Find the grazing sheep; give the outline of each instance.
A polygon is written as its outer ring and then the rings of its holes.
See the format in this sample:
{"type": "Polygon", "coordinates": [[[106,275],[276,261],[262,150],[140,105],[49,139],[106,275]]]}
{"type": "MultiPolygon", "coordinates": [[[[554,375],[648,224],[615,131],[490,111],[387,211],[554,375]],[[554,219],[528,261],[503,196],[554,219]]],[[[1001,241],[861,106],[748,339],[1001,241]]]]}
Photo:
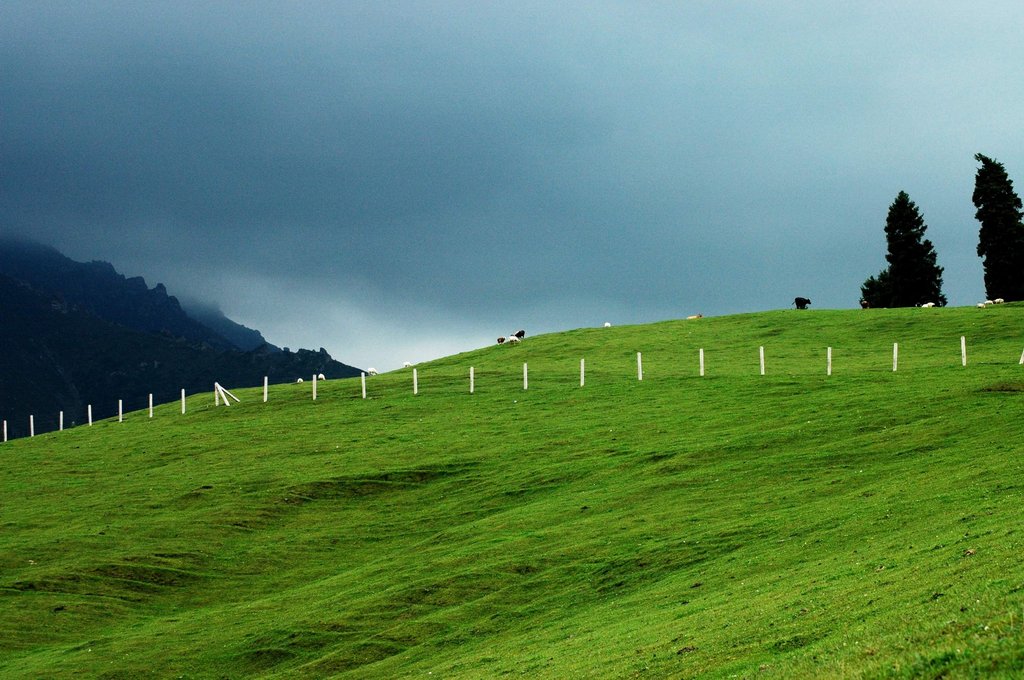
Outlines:
{"type": "Polygon", "coordinates": [[[366,370],[367,375],[374,376],[378,375],[378,373],[377,369],[371,367],[366,370]]]}
{"type": "Polygon", "coordinates": [[[303,383],[305,379],[301,378],[301,377],[296,380],[296,383],[303,383]]]}
{"type": "Polygon", "coordinates": [[[508,343],[512,344],[516,344],[520,342],[521,342],[521,338],[516,335],[512,335],[507,338],[508,343]]]}
{"type": "Polygon", "coordinates": [[[921,305],[922,308],[932,308],[936,306],[936,303],[932,302],[928,302],[921,305]]]}
{"type": "Polygon", "coordinates": [[[685,318],[688,320],[693,320],[703,318],[703,314],[697,314],[695,315],[691,315],[685,318]]]}
{"type": "Polygon", "coordinates": [[[987,305],[983,302],[979,302],[976,306],[978,308],[985,308],[986,306],[987,305]]]}
{"type": "Polygon", "coordinates": [[[317,377],[320,381],[326,380],[325,376],[323,373],[319,373],[317,377]]]}
{"type": "Polygon", "coordinates": [[[604,325],[605,328],[608,328],[612,326],[613,325],[609,322],[605,322],[604,325]]]}
{"type": "Polygon", "coordinates": [[[995,303],[991,300],[987,299],[982,303],[986,306],[989,306],[995,303]]]}
{"type": "Polygon", "coordinates": [[[807,298],[801,297],[796,297],[794,300],[794,304],[797,309],[804,310],[811,304],[811,300],[807,298]]]}
{"type": "Polygon", "coordinates": [[[403,364],[404,369],[405,368],[408,368],[412,366],[412,363],[407,361],[403,364]]]}
{"type": "Polygon", "coordinates": [[[1002,304],[1006,301],[1002,298],[995,298],[993,301],[994,304],[1002,304]]]}

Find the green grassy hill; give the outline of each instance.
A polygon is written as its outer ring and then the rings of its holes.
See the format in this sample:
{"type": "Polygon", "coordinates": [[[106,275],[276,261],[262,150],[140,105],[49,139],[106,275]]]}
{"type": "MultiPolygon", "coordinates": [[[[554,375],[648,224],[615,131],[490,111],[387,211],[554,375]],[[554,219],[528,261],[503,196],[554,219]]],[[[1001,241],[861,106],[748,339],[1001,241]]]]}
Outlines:
{"type": "Polygon", "coordinates": [[[0,445],[0,677],[461,677],[1020,677],[1024,672],[1024,365],[1024,304],[988,308],[778,312],[551,334],[418,365],[419,395],[413,395],[410,368],[371,378],[363,401],[358,379],[321,383],[313,403],[309,384],[274,386],[265,405],[258,390],[238,390],[242,404],[214,408],[212,394],[191,397],[184,417],[175,403],[117,420],[0,445]],[[892,342],[900,345],[899,371],[892,372],[892,342]],[[961,366],[960,336],[967,337],[968,367],[961,366]],[[698,376],[698,349],[705,348],[706,376],[698,376]],[[766,375],[759,375],[758,346],[765,347],[766,375]],[[637,380],[636,352],[643,352],[644,380],[637,380]],[[833,376],[826,376],[825,355],[833,347],[833,376]],[[586,359],[586,385],[579,385],[579,359],[586,359]],[[469,394],[468,367],[475,368],[475,394],[469,394]],[[523,362],[529,366],[529,390],[523,390],[523,362]]]}

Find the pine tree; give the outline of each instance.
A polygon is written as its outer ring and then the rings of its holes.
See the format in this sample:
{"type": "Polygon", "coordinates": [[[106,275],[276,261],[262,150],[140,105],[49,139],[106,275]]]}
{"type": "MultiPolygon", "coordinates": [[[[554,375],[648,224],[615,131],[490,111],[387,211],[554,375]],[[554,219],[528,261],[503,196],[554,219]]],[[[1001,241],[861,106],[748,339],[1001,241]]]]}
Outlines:
{"type": "Polygon", "coordinates": [[[985,291],[989,299],[1000,297],[1007,300],[1024,300],[1024,225],[1022,221],[1022,203],[1016,193],[1003,165],[979,153],[974,158],[982,164],[978,170],[972,199],[977,209],[975,216],[980,223],[978,253],[983,259],[985,291]]]}
{"type": "Polygon", "coordinates": [[[947,301],[941,290],[943,268],[936,265],[936,254],[932,243],[923,237],[927,227],[917,207],[902,190],[891,205],[886,220],[885,231],[888,248],[886,256],[889,266],[877,275],[868,278],[861,287],[862,297],[873,307],[907,307],[931,302],[943,307],[947,301]]]}

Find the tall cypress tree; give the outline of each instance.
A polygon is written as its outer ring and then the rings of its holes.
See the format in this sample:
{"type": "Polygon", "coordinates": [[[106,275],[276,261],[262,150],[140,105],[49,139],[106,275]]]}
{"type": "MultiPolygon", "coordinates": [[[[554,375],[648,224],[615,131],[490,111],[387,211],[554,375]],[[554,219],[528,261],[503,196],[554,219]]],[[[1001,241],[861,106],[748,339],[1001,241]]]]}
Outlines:
{"type": "Polygon", "coordinates": [[[947,301],[941,290],[943,268],[936,264],[936,253],[932,244],[924,235],[927,227],[917,207],[905,191],[901,191],[891,205],[886,220],[885,231],[888,248],[886,256],[889,266],[877,276],[869,277],[861,287],[862,297],[873,307],[907,307],[931,302],[944,307],[947,301]]]}
{"type": "Polygon", "coordinates": [[[1024,225],[1022,221],[1022,203],[1016,193],[1003,165],[979,153],[974,158],[982,164],[977,172],[973,200],[977,210],[975,216],[980,223],[978,253],[983,259],[985,290],[989,299],[1000,297],[1007,300],[1024,300],[1024,225]]]}

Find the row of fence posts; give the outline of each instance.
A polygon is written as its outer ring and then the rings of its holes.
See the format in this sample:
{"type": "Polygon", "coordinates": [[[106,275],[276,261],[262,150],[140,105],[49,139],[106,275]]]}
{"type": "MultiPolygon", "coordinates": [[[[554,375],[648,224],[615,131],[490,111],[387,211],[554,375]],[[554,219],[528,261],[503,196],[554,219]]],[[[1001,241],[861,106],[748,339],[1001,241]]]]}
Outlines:
{"type": "MultiPolygon", "coordinates": [[[[214,386],[215,405],[225,404],[230,407],[230,399],[239,402],[239,398],[215,381],[214,386]]],[[[761,376],[766,375],[765,347],[759,345],[759,371],[761,376]]],[[[961,365],[967,367],[967,355],[966,336],[960,336],[961,365]]],[[[637,379],[642,382],[644,376],[642,354],[638,351],[636,355],[637,379]]],[[[899,345],[894,341],[892,355],[892,372],[898,372],[899,345]]],[[[826,358],[826,374],[831,377],[833,365],[832,347],[827,347],[826,358]]],[[[705,348],[699,348],[699,377],[705,377],[705,348]]],[[[471,366],[469,370],[469,391],[472,395],[475,391],[475,368],[471,366]]],[[[585,359],[581,358],[580,363],[579,381],[580,387],[585,387],[585,359]]],[[[366,372],[361,372],[360,377],[362,399],[367,399],[366,372]]],[[[414,366],[412,373],[414,396],[419,394],[418,371],[414,366]]],[[[262,402],[268,402],[269,392],[268,376],[264,376],[262,402]]],[[[313,374],[312,379],[312,400],[317,400],[318,374],[313,374]]],[[[523,363],[523,389],[528,390],[528,363],[523,363]]],[[[118,399],[118,422],[124,422],[123,400],[118,399]]],[[[154,410],[153,394],[149,393],[148,412],[149,418],[153,418],[154,410]]],[[[180,398],[182,415],[186,413],[186,392],[182,389],[180,398]]],[[[3,442],[8,442],[8,421],[2,420],[3,442]]],[[[30,436],[35,437],[35,426],[34,415],[30,415],[29,420],[30,436]]],[[[90,427],[93,423],[92,404],[87,406],[87,423],[90,427]]],[[[59,411],[59,430],[64,431],[64,411],[59,411]]],[[[1024,366],[1024,351],[1018,363],[1024,366]]]]}
{"type": "MultiPolygon", "coordinates": [[[[153,393],[148,394],[148,414],[149,418],[154,418],[154,402],[153,393]]],[[[2,420],[2,434],[3,442],[8,442],[8,420],[2,420]]],[[[87,426],[93,426],[93,413],[92,404],[87,404],[87,426]]],[[[29,437],[35,437],[35,424],[34,415],[29,415],[29,437]]],[[[123,403],[123,399],[118,399],[118,422],[123,422],[124,416],[123,403]]],[[[185,389],[181,389],[181,413],[186,414],[186,396],[185,389]]],[[[64,411],[60,410],[58,416],[58,431],[64,431],[64,411]]],[[[219,386],[215,382],[215,391],[219,386]]],[[[237,396],[234,400],[238,401],[237,396]]]]}

